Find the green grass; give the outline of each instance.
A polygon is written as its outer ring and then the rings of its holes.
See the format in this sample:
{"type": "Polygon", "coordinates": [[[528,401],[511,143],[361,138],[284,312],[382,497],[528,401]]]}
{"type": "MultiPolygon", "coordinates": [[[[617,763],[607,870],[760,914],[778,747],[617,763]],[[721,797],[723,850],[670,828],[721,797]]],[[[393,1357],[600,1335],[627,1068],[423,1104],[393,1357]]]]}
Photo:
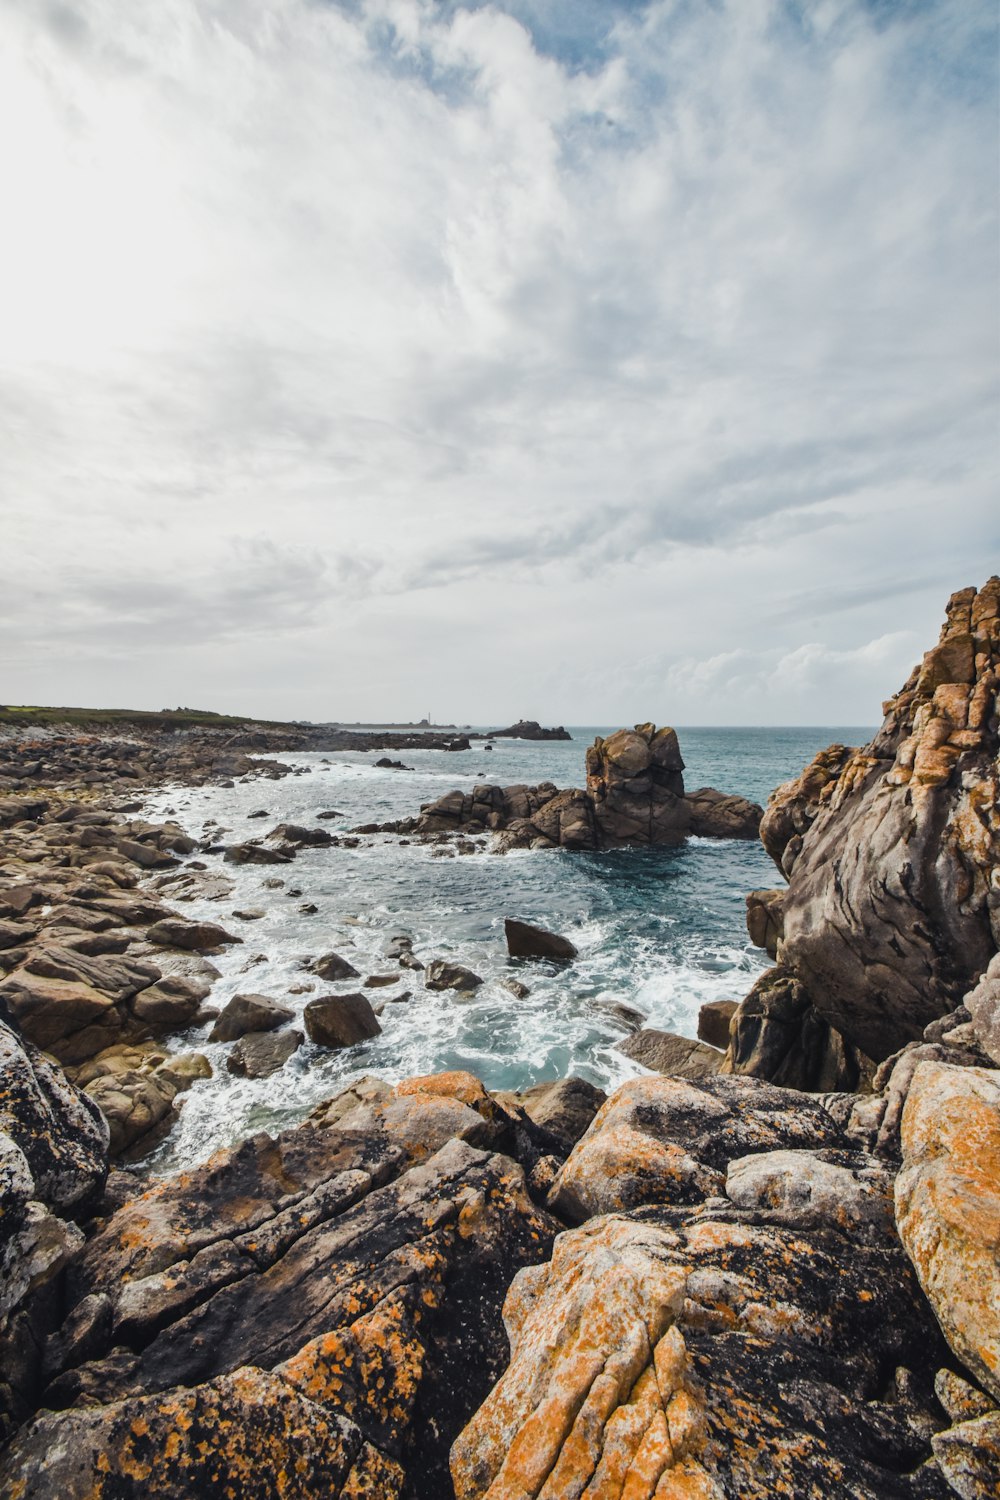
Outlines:
{"type": "Polygon", "coordinates": [[[186,708],[159,711],[18,705],[0,707],[0,725],[88,728],[92,727],[181,728],[197,727],[242,729],[249,725],[289,730],[297,727],[284,722],[233,716],[186,708]]]}

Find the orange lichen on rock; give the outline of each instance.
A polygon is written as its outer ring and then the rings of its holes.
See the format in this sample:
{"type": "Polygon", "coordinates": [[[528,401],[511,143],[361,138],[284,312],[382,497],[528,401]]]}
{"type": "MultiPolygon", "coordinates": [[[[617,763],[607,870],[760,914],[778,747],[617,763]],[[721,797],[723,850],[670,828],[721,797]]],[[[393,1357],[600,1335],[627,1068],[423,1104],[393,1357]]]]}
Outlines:
{"type": "Polygon", "coordinates": [[[900,1236],[942,1329],[956,1355],[995,1398],[1000,1399],[1000,1072],[979,1068],[962,1068],[927,1060],[917,1066],[903,1112],[901,1138],[904,1165],[896,1180],[896,1214],[900,1236]]]}

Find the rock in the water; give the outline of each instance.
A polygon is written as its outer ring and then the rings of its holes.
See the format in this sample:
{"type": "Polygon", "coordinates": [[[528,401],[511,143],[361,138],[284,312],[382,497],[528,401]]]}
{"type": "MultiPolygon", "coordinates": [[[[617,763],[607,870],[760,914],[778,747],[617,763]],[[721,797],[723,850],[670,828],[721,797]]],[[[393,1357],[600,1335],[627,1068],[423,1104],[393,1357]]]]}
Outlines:
{"type": "Polygon", "coordinates": [[[577,956],[578,950],[569,940],[544,929],[515,919],[507,918],[504,923],[508,952],[512,958],[547,959],[561,963],[569,962],[577,956]]]}
{"type": "Polygon", "coordinates": [[[335,953],[331,952],[305,963],[304,967],[325,981],[334,982],[359,976],[359,971],[347,960],[335,953]]]}
{"type": "Polygon", "coordinates": [[[320,997],[307,1003],[303,1015],[303,1019],[308,1037],[317,1045],[334,1049],[345,1048],[378,1035],[382,1029],[367,998],[360,994],[346,994],[320,997]]]}
{"type": "Polygon", "coordinates": [[[223,859],[227,862],[239,865],[251,864],[274,865],[290,863],[295,853],[253,842],[227,846],[223,859]]]}
{"type": "Polygon", "coordinates": [[[294,1029],[285,1031],[251,1032],[241,1037],[227,1056],[226,1063],[228,1071],[235,1075],[255,1079],[268,1077],[280,1070],[303,1042],[303,1033],[294,1029]]]}
{"type": "Polygon", "coordinates": [[[633,1033],[624,1041],[617,1045],[617,1050],[648,1068],[661,1074],[694,1079],[708,1077],[718,1072],[723,1061],[724,1054],[717,1049],[699,1041],[668,1032],[651,1029],[643,1029],[633,1033]]]}
{"type": "Polygon", "coordinates": [[[168,918],[155,923],[147,932],[147,941],[167,947],[178,948],[198,953],[217,953],[226,945],[241,943],[242,939],[229,933],[218,924],[206,922],[193,922],[178,918],[168,918]]]}
{"type": "Polygon", "coordinates": [[[620,730],[605,739],[598,737],[586,753],[587,791],[592,800],[601,843],[606,847],[628,844],[681,842],[689,830],[691,811],[684,797],[683,764],[675,731],[671,728],[658,729],[652,724],[642,724],[631,730],[620,730]]]}
{"type": "Polygon", "coordinates": [[[210,1042],[236,1040],[251,1032],[267,1032],[275,1030],[294,1018],[294,1012],[267,996],[254,994],[236,994],[228,1002],[215,1022],[209,1037],[210,1042]]]}
{"type": "Polygon", "coordinates": [[[959,1359],[995,1399],[1000,1399],[1000,1094],[1000,1072],[927,1061],[919,1064],[910,1086],[902,1118],[903,1165],[896,1182],[896,1213],[900,1236],[946,1338],[959,1359]]]}
{"type": "Polygon", "coordinates": [[[466,967],[443,960],[433,960],[427,964],[424,973],[424,982],[427,989],[435,991],[455,990],[461,992],[471,992],[483,984],[482,978],[466,967]]]}
{"type": "Polygon", "coordinates": [[[764,808],[736,794],[728,794],[706,787],[687,794],[685,798],[690,814],[689,831],[692,835],[711,838],[752,840],[757,838],[764,808]]]}

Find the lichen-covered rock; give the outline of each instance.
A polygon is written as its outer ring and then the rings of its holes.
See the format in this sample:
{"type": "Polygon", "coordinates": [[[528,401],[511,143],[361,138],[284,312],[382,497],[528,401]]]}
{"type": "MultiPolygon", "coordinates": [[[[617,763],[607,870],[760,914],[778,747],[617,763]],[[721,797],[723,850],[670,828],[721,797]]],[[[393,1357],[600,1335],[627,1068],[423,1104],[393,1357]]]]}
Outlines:
{"type": "MultiPolygon", "coordinates": [[[[412,1139],[389,1118],[365,1133],[313,1121],[277,1137],[258,1136],[195,1171],[158,1184],[126,1203],[89,1243],[69,1273],[67,1327],[81,1332],[50,1344],[51,1382],[43,1401],[60,1415],[43,1415],[17,1435],[0,1470],[0,1490],[36,1497],[224,1494],[309,1497],[447,1494],[447,1448],[502,1371],[506,1351],[499,1308],[515,1270],[547,1255],[556,1225],[530,1204],[520,1166],[453,1138],[416,1165],[412,1139]]],[[[481,1124],[498,1107],[468,1074],[398,1085],[397,1097],[424,1107],[457,1105],[481,1124]]]]}
{"type": "Polygon", "coordinates": [[[996,885],[1000,861],[1000,718],[996,702],[1000,680],[1000,579],[993,577],[979,590],[965,589],[951,597],[939,645],[927,653],[900,692],[886,704],[884,725],[871,743],[859,751],[833,745],[798,778],[773,794],[760,829],[762,840],[790,881],[783,909],[782,963],[796,976],[819,1015],[867,1055],[879,1061],[922,1033],[926,1024],[956,1008],[1000,947],[1000,899],[996,885]]]}
{"type": "Polygon", "coordinates": [[[590,1126],[607,1097],[603,1091],[583,1079],[572,1076],[566,1079],[534,1085],[522,1091],[498,1096],[501,1102],[522,1109],[533,1123],[555,1139],[563,1153],[568,1153],[590,1126]]]}
{"type": "Polygon", "coordinates": [[[731,1160],[754,1152],[843,1146],[843,1134],[820,1103],[754,1080],[718,1076],[697,1081],[665,1077],[636,1079],[621,1086],[602,1107],[585,1136],[578,1142],[556,1179],[549,1201],[555,1211],[573,1223],[596,1214],[626,1210],[641,1203],[693,1203],[724,1193],[726,1169],[731,1160]]]}
{"type": "Polygon", "coordinates": [[[954,1493],[962,1500],[995,1500],[1000,1482],[1000,1412],[994,1412],[958,1424],[933,1436],[932,1445],[936,1461],[954,1493]]]}
{"type": "Polygon", "coordinates": [[[883,1371],[906,1365],[936,1346],[936,1331],[898,1244],[877,1233],[857,1246],[837,1228],[764,1224],[754,1212],[734,1209],[720,1216],[708,1205],[703,1211],[646,1207],[640,1215],[600,1217],[558,1238],[550,1263],[520,1272],[504,1305],[511,1350],[510,1367],[451,1450],[456,1500],[558,1500],[562,1497],[680,1496],[711,1500],[771,1500],[774,1495],[945,1500],[951,1492],[930,1457],[931,1412],[885,1393],[883,1371]]]}
{"type": "Polygon", "coordinates": [[[946,1338],[960,1361],[995,1399],[1000,1399],[1000,1095],[1000,1072],[955,1066],[927,1060],[916,1069],[903,1112],[901,1137],[903,1164],[895,1183],[896,1213],[900,1236],[946,1338]]]}

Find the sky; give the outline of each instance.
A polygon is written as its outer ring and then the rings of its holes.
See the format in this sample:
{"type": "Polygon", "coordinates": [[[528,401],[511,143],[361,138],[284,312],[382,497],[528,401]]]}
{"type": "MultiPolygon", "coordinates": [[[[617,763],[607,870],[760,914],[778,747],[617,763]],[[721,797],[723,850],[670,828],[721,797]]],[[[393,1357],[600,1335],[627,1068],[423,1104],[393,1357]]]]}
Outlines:
{"type": "Polygon", "coordinates": [[[467,0],[8,0],[0,10],[0,702],[158,708],[182,705],[280,718],[569,723],[870,724],[938,633],[948,594],[1000,571],[997,12],[994,0],[467,0]]]}

